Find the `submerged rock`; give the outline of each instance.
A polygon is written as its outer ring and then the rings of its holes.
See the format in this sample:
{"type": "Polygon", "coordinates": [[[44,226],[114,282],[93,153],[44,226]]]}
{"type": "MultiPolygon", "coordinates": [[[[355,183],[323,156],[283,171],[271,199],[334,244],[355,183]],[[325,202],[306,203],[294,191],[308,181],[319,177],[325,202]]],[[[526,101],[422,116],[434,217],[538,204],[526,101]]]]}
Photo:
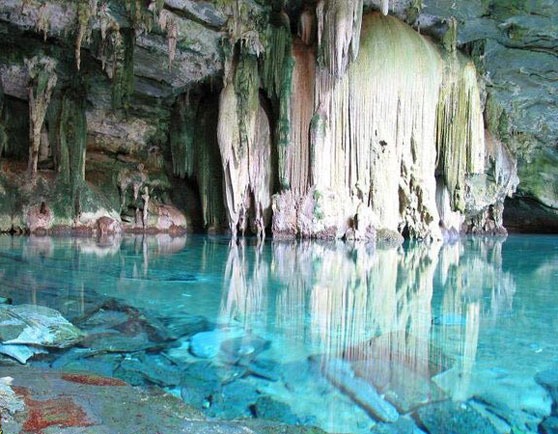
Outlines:
{"type": "Polygon", "coordinates": [[[207,410],[207,415],[211,417],[216,417],[222,419],[231,419],[248,418],[253,417],[250,407],[255,405],[260,396],[253,384],[245,380],[238,380],[223,386],[220,393],[214,395],[210,406],[207,410]]]}
{"type": "Polygon", "coordinates": [[[32,346],[15,344],[14,345],[6,344],[8,345],[0,344],[0,353],[9,356],[14,359],[23,364],[24,364],[32,357],[37,354],[45,354],[49,352],[41,348],[32,346]]]}
{"type": "Polygon", "coordinates": [[[11,298],[2,296],[0,296],[0,304],[12,304],[12,302],[11,298]]]}
{"type": "Polygon", "coordinates": [[[255,417],[264,419],[275,420],[294,425],[298,422],[298,418],[292,411],[289,405],[274,399],[268,396],[263,396],[258,399],[256,403],[252,408],[255,417]]]}
{"type": "Polygon", "coordinates": [[[149,350],[154,350],[162,347],[160,344],[152,342],[149,338],[146,333],[142,332],[131,336],[127,336],[114,331],[108,331],[89,335],[80,342],[80,346],[91,349],[96,352],[126,353],[149,350]]]}
{"type": "Polygon", "coordinates": [[[247,335],[242,337],[230,339],[222,342],[219,349],[231,360],[238,362],[239,361],[247,362],[254,359],[263,351],[269,348],[272,343],[268,340],[263,339],[257,336],[247,335]]]}
{"type": "Polygon", "coordinates": [[[66,371],[84,371],[106,376],[113,376],[116,369],[122,360],[123,356],[119,354],[109,353],[100,353],[94,350],[79,348],[73,348],[52,362],[50,367],[57,369],[62,369],[66,371]]]}
{"type": "Polygon", "coordinates": [[[478,412],[466,403],[447,401],[438,403],[430,404],[419,409],[416,413],[420,422],[427,430],[430,434],[448,434],[446,433],[461,434],[479,433],[488,434],[498,434],[493,425],[478,412]]]}
{"type": "Polygon", "coordinates": [[[338,388],[373,417],[377,420],[385,422],[394,422],[399,418],[399,414],[393,405],[383,399],[370,383],[361,378],[356,376],[351,367],[347,362],[338,359],[336,360],[321,360],[321,369],[330,382],[338,388]]]}
{"type": "Polygon", "coordinates": [[[546,419],[539,425],[539,433],[544,434],[558,434],[558,417],[553,416],[546,419]]]}
{"type": "MultiPolygon", "coordinates": [[[[98,337],[104,335],[109,336],[119,334],[136,341],[147,340],[154,346],[157,344],[174,339],[169,334],[164,324],[159,321],[155,316],[131,306],[127,305],[116,299],[108,299],[88,312],[76,321],[78,324],[91,335],[100,335],[96,337],[92,336],[88,340],[98,340],[98,337]]],[[[113,337],[113,339],[121,339],[118,337],[113,337]]]]}
{"type": "Polygon", "coordinates": [[[57,311],[48,307],[33,305],[20,305],[14,306],[0,305],[0,341],[4,344],[14,344],[35,345],[49,347],[65,348],[75,344],[83,339],[84,335],[79,329],[69,322],[57,311]]]}
{"type": "Polygon", "coordinates": [[[138,354],[140,355],[127,357],[122,360],[115,371],[114,375],[125,380],[134,385],[140,385],[149,383],[164,387],[170,387],[180,385],[182,378],[182,374],[180,369],[163,356],[144,354],[138,354]]]}
{"type": "Polygon", "coordinates": [[[184,336],[191,336],[198,333],[210,330],[214,327],[206,317],[199,315],[192,315],[187,313],[181,312],[179,316],[161,318],[161,322],[170,339],[178,339],[184,336]]]}
{"type": "Polygon", "coordinates": [[[391,359],[385,360],[374,358],[364,360],[351,362],[351,367],[358,376],[375,386],[382,395],[384,399],[392,404],[402,413],[407,413],[429,402],[443,399],[446,397],[444,393],[430,378],[427,373],[418,368],[407,365],[399,361],[391,359]]]}
{"type": "Polygon", "coordinates": [[[246,364],[242,363],[241,362],[240,366],[246,366],[246,373],[249,375],[274,382],[280,379],[279,365],[274,361],[270,359],[258,359],[246,364]]]}
{"type": "Polygon", "coordinates": [[[558,416],[558,366],[551,369],[549,369],[538,373],[535,377],[535,381],[543,387],[549,392],[553,402],[552,407],[552,415],[558,416]]]}
{"type": "Polygon", "coordinates": [[[404,417],[400,417],[396,422],[392,423],[380,423],[374,426],[371,430],[371,434],[425,434],[423,430],[418,427],[415,422],[410,419],[404,417]]]}
{"type": "MultiPolygon", "coordinates": [[[[228,340],[240,338],[244,334],[241,330],[215,329],[214,330],[197,333],[191,337],[190,344],[190,352],[197,357],[209,359],[216,357],[221,351],[221,345],[228,340]]],[[[238,341],[232,341],[225,345],[226,350],[228,347],[232,352],[236,347],[237,351],[241,348],[241,344],[238,344],[238,341]]],[[[248,346],[244,349],[248,352],[248,346]]]]}
{"type": "Polygon", "coordinates": [[[217,330],[198,333],[191,337],[190,350],[193,355],[200,358],[214,358],[219,353],[221,344],[225,338],[222,331],[217,330]]]}

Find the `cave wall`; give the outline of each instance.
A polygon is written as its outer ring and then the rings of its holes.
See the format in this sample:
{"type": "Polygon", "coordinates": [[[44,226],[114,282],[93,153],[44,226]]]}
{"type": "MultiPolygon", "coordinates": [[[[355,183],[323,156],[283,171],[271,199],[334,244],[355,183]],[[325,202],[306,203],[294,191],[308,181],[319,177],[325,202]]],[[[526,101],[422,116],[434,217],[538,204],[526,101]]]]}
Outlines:
{"type": "Polygon", "coordinates": [[[194,230],[264,235],[271,230],[276,237],[398,238],[399,234],[435,240],[462,232],[504,234],[503,218],[509,218],[511,228],[520,230],[525,207],[545,216],[531,221],[556,221],[558,202],[554,161],[557,157],[556,30],[552,20],[558,7],[552,0],[503,2],[498,0],[455,2],[443,0],[286,1],[220,0],[199,2],[187,0],[65,2],[57,0],[5,0],[0,5],[0,123],[0,231],[87,231],[92,232],[194,230]]]}

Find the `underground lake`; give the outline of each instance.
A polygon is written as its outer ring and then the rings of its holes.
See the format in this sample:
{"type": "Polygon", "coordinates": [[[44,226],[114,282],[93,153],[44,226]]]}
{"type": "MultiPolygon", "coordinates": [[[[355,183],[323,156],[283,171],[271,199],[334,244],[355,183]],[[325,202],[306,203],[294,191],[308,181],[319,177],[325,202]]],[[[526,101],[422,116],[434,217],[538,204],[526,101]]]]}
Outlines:
{"type": "MultiPolygon", "coordinates": [[[[310,427],[333,433],[408,432],[551,432],[556,400],[558,304],[558,236],[514,235],[504,238],[464,238],[453,243],[409,243],[396,247],[337,242],[256,242],[250,239],[231,244],[226,237],[192,236],[127,236],[107,239],[0,236],[0,338],[0,377],[11,379],[16,399],[37,403],[24,395],[25,371],[43,377],[55,371],[65,378],[82,375],[87,384],[128,384],[142,390],[162,390],[184,402],[208,422],[268,420],[291,426],[310,427]],[[17,338],[6,339],[19,318],[24,318],[23,330],[17,338]],[[50,334],[50,341],[40,343],[40,333],[50,334]]],[[[93,432],[116,432],[111,424],[85,405],[79,413],[93,432]]],[[[2,414],[4,427],[19,427],[15,415],[2,414]]],[[[125,407],[114,401],[114,414],[126,419],[125,407]]],[[[230,430],[197,432],[247,432],[232,424],[230,430]]],[[[9,398],[5,387],[0,384],[0,400],[9,398]]],[[[47,384],[42,400],[50,398],[47,384]]],[[[50,426],[43,420],[39,430],[50,426]]]]}

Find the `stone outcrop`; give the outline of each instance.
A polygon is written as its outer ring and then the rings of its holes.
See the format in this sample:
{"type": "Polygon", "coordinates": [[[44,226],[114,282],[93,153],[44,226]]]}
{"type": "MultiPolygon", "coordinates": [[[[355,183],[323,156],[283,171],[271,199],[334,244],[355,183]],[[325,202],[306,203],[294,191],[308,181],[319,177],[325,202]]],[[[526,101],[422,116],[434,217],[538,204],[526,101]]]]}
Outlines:
{"type": "Polygon", "coordinates": [[[375,230],[426,239],[451,238],[462,232],[503,235],[507,224],[516,231],[558,227],[556,144],[558,140],[555,81],[558,68],[555,18],[558,6],[551,0],[510,4],[502,0],[461,2],[400,0],[240,2],[176,0],[142,2],[34,0],[6,0],[0,6],[0,231],[56,231],[62,228],[92,232],[149,231],[200,230],[263,235],[270,231],[278,237],[340,238],[372,238],[375,230]],[[53,214],[44,223],[33,209],[43,203],[53,214]],[[115,221],[114,231],[96,223],[103,216],[115,221]],[[358,228],[359,216],[368,215],[366,229],[358,228]]]}

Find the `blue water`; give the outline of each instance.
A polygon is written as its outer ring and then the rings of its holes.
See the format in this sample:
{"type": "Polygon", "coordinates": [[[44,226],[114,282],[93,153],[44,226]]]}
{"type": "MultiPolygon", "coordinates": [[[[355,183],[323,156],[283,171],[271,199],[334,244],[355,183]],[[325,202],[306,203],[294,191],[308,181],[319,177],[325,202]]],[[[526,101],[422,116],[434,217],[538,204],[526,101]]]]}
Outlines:
{"type": "MultiPolygon", "coordinates": [[[[232,246],[227,239],[192,236],[177,238],[166,236],[135,236],[99,241],[92,239],[0,236],[0,296],[11,297],[14,304],[31,303],[55,308],[76,324],[110,298],[130,307],[174,331],[175,335],[153,350],[118,355],[163,361],[180,373],[203,361],[219,379],[218,391],[203,390],[201,402],[183,381],[158,385],[197,406],[210,417],[223,418],[264,416],[288,422],[316,425],[329,432],[369,432],[377,422],[351,389],[351,384],[343,386],[334,378],[337,367],[349,370],[357,385],[376,392],[405,416],[434,401],[449,400],[468,403],[503,432],[512,428],[535,433],[540,422],[550,414],[551,398],[533,379],[537,373],[558,365],[558,236],[511,236],[506,239],[467,239],[447,245],[406,244],[398,248],[379,248],[341,243],[293,242],[268,242],[259,247],[249,240],[232,246]],[[264,414],[254,410],[254,401],[265,396],[282,405],[264,414]],[[180,335],[186,317],[197,323],[180,335]],[[234,384],[237,395],[226,401],[224,390],[231,391],[234,384]],[[210,352],[201,357],[193,342],[210,352]],[[238,402],[240,394],[246,399],[245,405],[238,402]]],[[[59,367],[55,359],[65,354],[53,354],[28,362],[59,367]]],[[[115,369],[110,375],[119,376],[122,370],[115,369]]]]}

